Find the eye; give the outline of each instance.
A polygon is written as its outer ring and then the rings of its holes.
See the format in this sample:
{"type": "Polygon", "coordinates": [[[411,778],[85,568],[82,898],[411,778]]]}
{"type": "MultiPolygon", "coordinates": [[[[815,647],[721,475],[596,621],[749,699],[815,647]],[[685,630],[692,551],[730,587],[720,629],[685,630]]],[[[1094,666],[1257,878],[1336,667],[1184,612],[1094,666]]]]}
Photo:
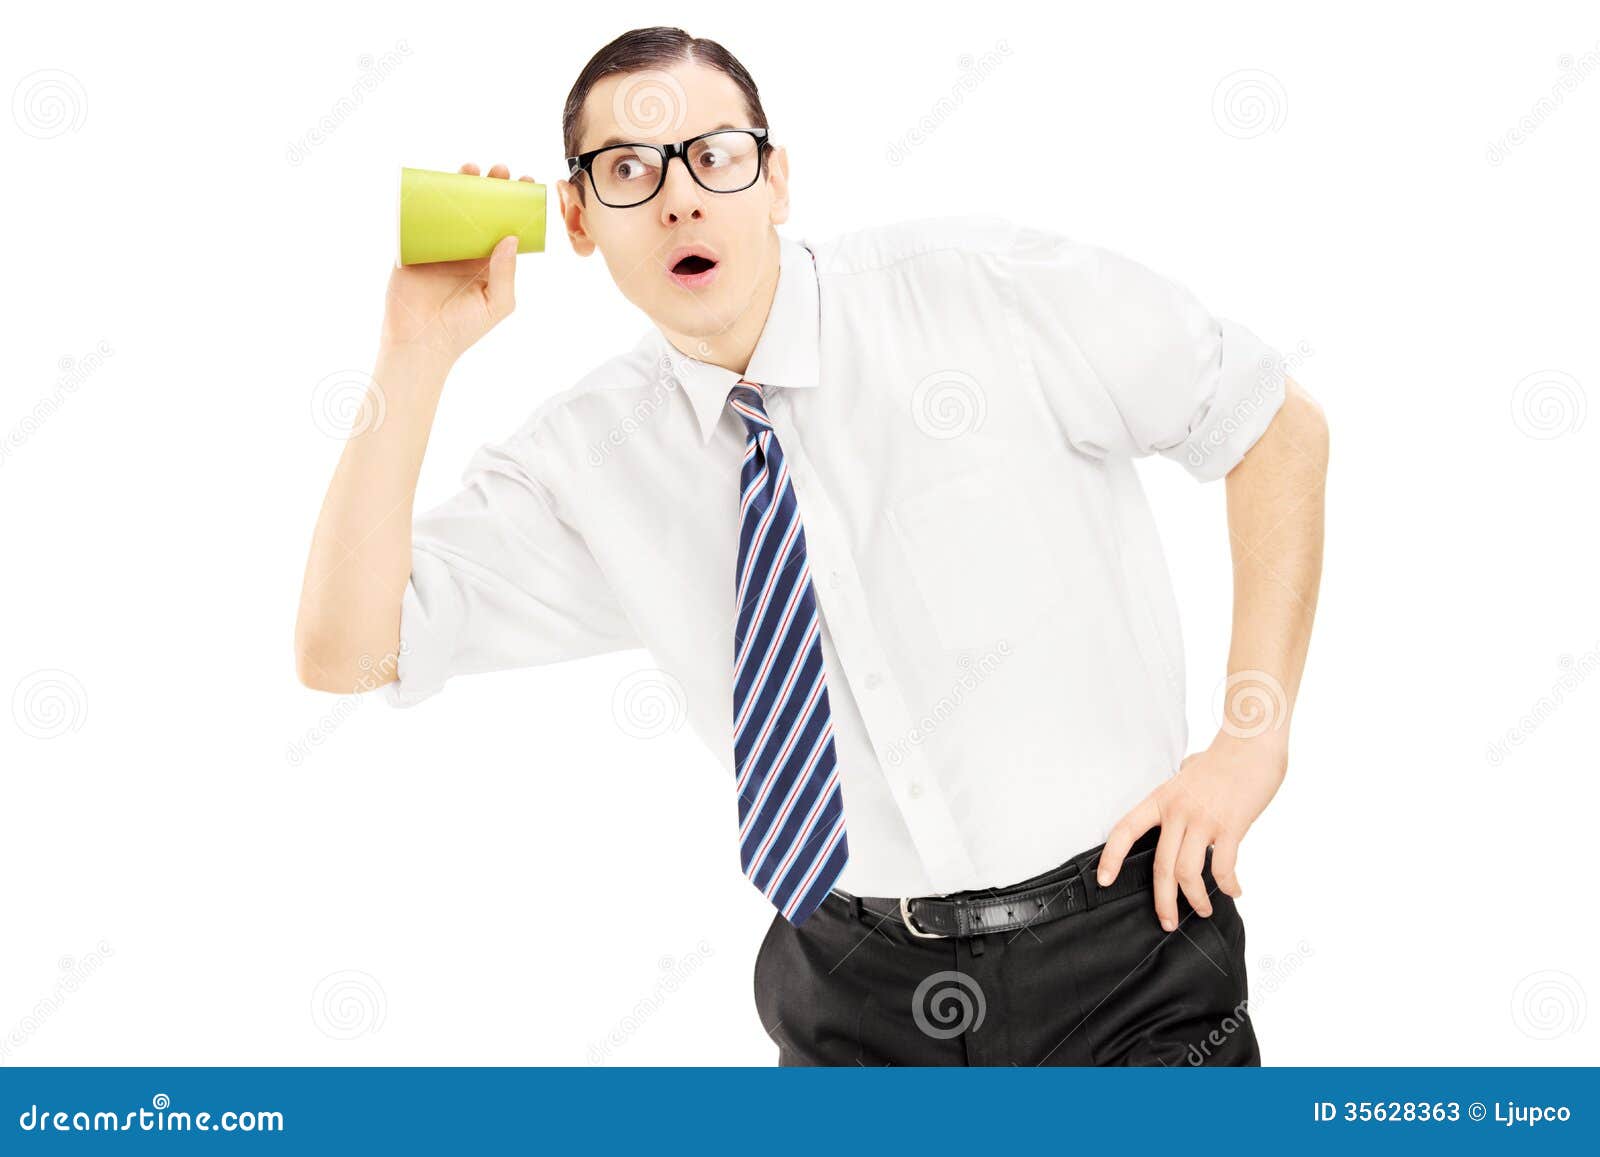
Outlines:
{"type": "Polygon", "coordinates": [[[644,175],[646,167],[637,157],[623,157],[616,160],[611,167],[611,172],[614,177],[620,180],[627,181],[635,180],[644,175]]]}

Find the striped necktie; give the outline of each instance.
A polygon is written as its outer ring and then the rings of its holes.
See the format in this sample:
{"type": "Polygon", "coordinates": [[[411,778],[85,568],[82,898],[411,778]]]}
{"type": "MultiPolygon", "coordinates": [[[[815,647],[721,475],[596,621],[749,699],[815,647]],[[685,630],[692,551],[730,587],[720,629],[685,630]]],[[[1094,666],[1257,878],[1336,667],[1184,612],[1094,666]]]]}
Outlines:
{"type": "Polygon", "coordinates": [[[788,467],[765,409],[760,385],[742,379],[730,390],[729,401],[746,426],[748,444],[742,462],[734,656],[734,728],[741,865],[746,876],[793,925],[800,925],[825,898],[849,857],[817,611],[802,523],[788,467]]]}

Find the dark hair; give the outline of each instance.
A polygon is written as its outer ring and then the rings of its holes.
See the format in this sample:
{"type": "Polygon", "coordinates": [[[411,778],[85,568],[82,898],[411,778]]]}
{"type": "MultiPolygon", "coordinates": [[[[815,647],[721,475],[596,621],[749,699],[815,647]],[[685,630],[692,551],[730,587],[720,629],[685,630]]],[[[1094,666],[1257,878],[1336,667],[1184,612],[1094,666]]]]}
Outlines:
{"type": "MultiPolygon", "coordinates": [[[[565,157],[578,155],[585,101],[595,84],[606,76],[639,72],[691,61],[720,71],[734,82],[743,96],[750,127],[769,128],[755,81],[741,63],[722,45],[712,40],[692,37],[679,27],[657,26],[628,31],[601,48],[584,67],[569,93],[563,110],[562,129],[565,157]]],[[[773,145],[764,141],[761,152],[763,160],[773,145]]],[[[580,201],[584,196],[582,183],[578,183],[577,191],[580,201]]]]}

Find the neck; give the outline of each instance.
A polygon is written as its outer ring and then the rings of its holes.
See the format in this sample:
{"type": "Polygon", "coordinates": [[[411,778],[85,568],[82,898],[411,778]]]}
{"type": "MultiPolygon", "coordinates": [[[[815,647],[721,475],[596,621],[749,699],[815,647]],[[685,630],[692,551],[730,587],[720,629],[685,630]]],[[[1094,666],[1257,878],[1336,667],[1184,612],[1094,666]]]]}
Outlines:
{"type": "Polygon", "coordinates": [[[663,326],[662,332],[679,352],[703,362],[726,368],[742,376],[746,371],[765,326],[775,294],[780,268],[780,241],[775,231],[769,231],[769,241],[745,309],[725,328],[706,334],[684,334],[663,326]]]}

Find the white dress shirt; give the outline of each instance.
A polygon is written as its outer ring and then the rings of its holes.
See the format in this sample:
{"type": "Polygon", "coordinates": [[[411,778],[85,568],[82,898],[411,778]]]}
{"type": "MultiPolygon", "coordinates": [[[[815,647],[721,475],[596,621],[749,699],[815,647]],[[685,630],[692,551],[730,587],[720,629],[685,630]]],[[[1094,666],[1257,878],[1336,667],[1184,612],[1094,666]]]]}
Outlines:
{"type": "MultiPolygon", "coordinates": [[[[863,896],[917,895],[1003,885],[1031,877],[1104,840],[1113,822],[1178,768],[1186,749],[1183,647],[1168,568],[1131,458],[1160,452],[1205,481],[1226,475],[1261,434],[1283,400],[1282,359],[1242,325],[1211,316],[1183,287],[1114,252],[992,217],[958,217],[866,229],[823,242],[781,240],[780,281],[745,377],[764,386],[767,411],[793,475],[818,606],[851,856],[836,886],[863,896]]],[[[653,327],[634,345],[540,405],[512,436],[477,450],[454,497],[415,519],[413,571],[403,600],[398,680],[381,688],[391,705],[414,705],[455,676],[641,647],[683,688],[689,722],[728,773],[729,867],[736,843],[732,671],[739,476],[747,432],[725,400],[740,374],[681,354],[653,327]]]]}

